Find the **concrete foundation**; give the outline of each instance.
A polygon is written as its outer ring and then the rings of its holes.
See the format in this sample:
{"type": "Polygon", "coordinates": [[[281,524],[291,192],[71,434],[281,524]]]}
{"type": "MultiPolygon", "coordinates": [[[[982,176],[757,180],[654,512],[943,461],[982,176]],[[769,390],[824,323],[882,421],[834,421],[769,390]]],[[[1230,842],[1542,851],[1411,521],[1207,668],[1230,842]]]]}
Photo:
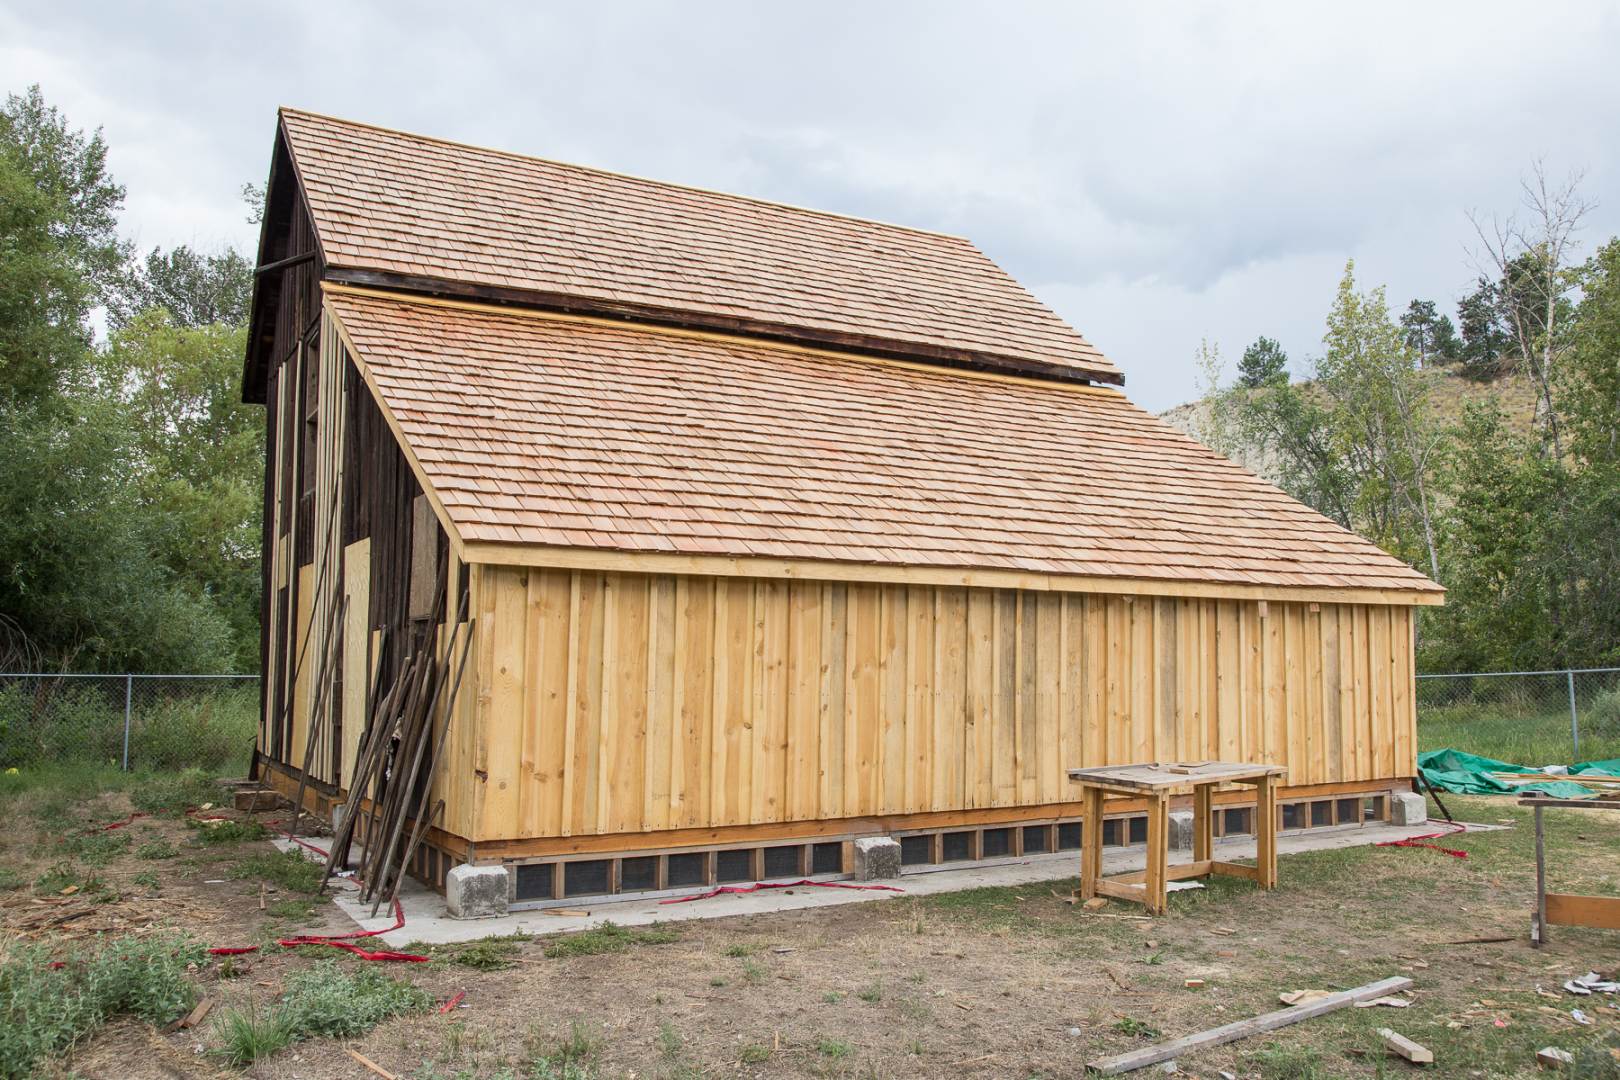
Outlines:
{"type": "Polygon", "coordinates": [[[852,874],[855,881],[867,881],[900,877],[902,863],[900,842],[888,837],[865,837],[853,841],[854,854],[852,874]]]}
{"type": "Polygon", "coordinates": [[[445,901],[447,912],[451,918],[466,919],[506,916],[508,912],[508,890],[509,876],[505,867],[461,865],[450,870],[446,879],[445,901]]]}
{"type": "Polygon", "coordinates": [[[1194,814],[1190,811],[1175,811],[1168,814],[1168,840],[1170,850],[1189,850],[1193,847],[1194,827],[1194,814]]]}
{"type": "Polygon", "coordinates": [[[1423,796],[1415,793],[1398,793],[1391,796],[1390,811],[1390,824],[1400,826],[1422,825],[1428,821],[1426,802],[1423,796]]]}

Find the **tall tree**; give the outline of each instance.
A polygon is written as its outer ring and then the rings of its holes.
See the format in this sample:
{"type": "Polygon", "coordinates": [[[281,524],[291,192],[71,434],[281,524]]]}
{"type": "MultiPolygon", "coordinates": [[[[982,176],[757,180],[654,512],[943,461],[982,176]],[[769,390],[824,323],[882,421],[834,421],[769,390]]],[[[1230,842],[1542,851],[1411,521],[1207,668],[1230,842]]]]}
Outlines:
{"type": "Polygon", "coordinates": [[[195,328],[218,324],[234,326],[246,324],[252,287],[252,266],[242,254],[230,248],[213,254],[200,253],[184,245],[169,250],[153,249],[142,262],[131,268],[109,306],[110,320],[116,328],[126,325],[141,312],[156,307],[167,311],[177,326],[195,328]]]}
{"type": "Polygon", "coordinates": [[[1497,296],[1518,357],[1538,391],[1536,422],[1551,456],[1559,460],[1564,453],[1562,425],[1554,388],[1571,338],[1564,330],[1574,306],[1570,298],[1579,274],[1570,265],[1577,248],[1579,232],[1591,205],[1581,196],[1579,174],[1558,185],[1550,181],[1539,161],[1523,185],[1521,214],[1473,220],[1484,251],[1483,259],[1501,282],[1497,296]]]}
{"type": "Polygon", "coordinates": [[[1449,318],[1437,311],[1436,304],[1432,301],[1413,299],[1400,319],[1406,346],[1415,353],[1421,366],[1427,367],[1433,364],[1450,362],[1456,359],[1457,341],[1454,327],[1449,318]]]}
{"type": "Polygon", "coordinates": [[[1459,354],[1464,374],[1481,381],[1495,378],[1504,368],[1503,354],[1510,338],[1502,322],[1498,285],[1480,275],[1473,291],[1458,302],[1458,324],[1461,342],[1459,354]]]}
{"type": "Polygon", "coordinates": [[[126,254],[116,235],[116,215],[125,192],[106,172],[106,146],[99,131],[90,136],[71,130],[59,111],[46,105],[37,85],[22,95],[10,95],[0,110],[0,302],[0,400],[43,402],[55,395],[84,367],[91,339],[90,316],[118,275],[126,254]]]}
{"type": "Polygon", "coordinates": [[[136,494],[144,458],[136,450],[129,409],[106,385],[91,346],[90,314],[119,283],[126,254],[113,229],[123,192],[106,172],[102,137],[73,130],[36,88],[9,98],[0,113],[0,485],[0,618],[10,640],[26,636],[30,653],[56,666],[143,670],[216,670],[230,661],[230,630],[211,597],[181,581],[156,554],[165,523],[136,494]]]}
{"type": "Polygon", "coordinates": [[[1278,342],[1262,335],[1243,352],[1238,367],[1238,384],[1246,389],[1283,384],[1288,381],[1288,357],[1278,342]]]}

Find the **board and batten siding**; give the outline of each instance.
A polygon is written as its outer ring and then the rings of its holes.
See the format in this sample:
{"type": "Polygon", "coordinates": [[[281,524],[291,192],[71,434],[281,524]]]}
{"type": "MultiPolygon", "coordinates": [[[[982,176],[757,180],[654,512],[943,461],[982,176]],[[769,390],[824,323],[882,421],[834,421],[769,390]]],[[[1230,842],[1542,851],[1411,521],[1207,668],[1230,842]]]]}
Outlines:
{"type": "Polygon", "coordinates": [[[1415,756],[1411,608],[1244,600],[1139,597],[912,585],[793,581],[482,566],[475,568],[477,702],[473,745],[476,802],[467,836],[478,841],[609,834],[1012,807],[1050,807],[1073,800],[1067,768],[1142,761],[1221,759],[1283,763],[1289,787],[1410,777],[1415,756]]]}

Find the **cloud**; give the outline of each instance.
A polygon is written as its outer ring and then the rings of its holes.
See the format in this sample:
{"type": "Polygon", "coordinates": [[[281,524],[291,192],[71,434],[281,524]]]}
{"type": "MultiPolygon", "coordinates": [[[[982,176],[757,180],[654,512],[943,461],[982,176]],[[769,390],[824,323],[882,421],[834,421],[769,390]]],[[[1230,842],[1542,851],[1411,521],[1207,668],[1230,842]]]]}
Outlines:
{"type": "MultiPolygon", "coordinates": [[[[1299,354],[1313,349],[1343,261],[1354,255],[1365,283],[1387,283],[1395,306],[1416,295],[1449,302],[1469,280],[1467,207],[1511,208],[1521,173],[1539,156],[1556,171],[1583,166],[1594,197],[1614,187],[1618,165],[1610,134],[1620,126],[1620,9],[1604,3],[1364,4],[1331,10],[1283,1],[1239,6],[916,3],[493,5],[470,18],[424,2],[288,3],[271,8],[170,5],[32,5],[0,0],[0,66],[19,88],[36,80],[77,124],[106,126],[114,171],[129,188],[126,225],[142,244],[254,242],[235,192],[266,172],[275,105],[290,104],[467,141],[964,234],[1008,268],[1121,364],[1138,401],[1161,408],[1194,394],[1193,349],[1209,336],[1232,357],[1262,332],[1299,354]]],[[[1620,232],[1620,205],[1611,200],[1591,219],[1591,241],[1620,232]]]]}

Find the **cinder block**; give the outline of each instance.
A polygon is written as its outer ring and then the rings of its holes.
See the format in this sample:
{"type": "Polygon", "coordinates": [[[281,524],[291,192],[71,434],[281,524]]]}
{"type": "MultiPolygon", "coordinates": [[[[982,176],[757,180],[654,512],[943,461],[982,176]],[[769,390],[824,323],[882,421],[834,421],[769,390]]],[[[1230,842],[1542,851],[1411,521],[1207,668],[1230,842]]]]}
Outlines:
{"type": "Polygon", "coordinates": [[[1194,814],[1190,811],[1175,811],[1168,814],[1168,841],[1170,850],[1189,850],[1193,847],[1194,825],[1194,814]]]}
{"type": "Polygon", "coordinates": [[[448,915],[453,918],[466,919],[502,916],[508,914],[508,872],[504,866],[479,866],[463,864],[450,870],[446,879],[446,902],[448,915]]]}
{"type": "Polygon", "coordinates": [[[899,877],[901,870],[901,844],[891,837],[864,837],[855,840],[853,846],[853,876],[858,882],[899,877]]]}
{"type": "Polygon", "coordinates": [[[1390,807],[1390,824],[1405,826],[1425,824],[1428,820],[1426,801],[1423,796],[1415,793],[1399,793],[1392,796],[1390,807]]]}

